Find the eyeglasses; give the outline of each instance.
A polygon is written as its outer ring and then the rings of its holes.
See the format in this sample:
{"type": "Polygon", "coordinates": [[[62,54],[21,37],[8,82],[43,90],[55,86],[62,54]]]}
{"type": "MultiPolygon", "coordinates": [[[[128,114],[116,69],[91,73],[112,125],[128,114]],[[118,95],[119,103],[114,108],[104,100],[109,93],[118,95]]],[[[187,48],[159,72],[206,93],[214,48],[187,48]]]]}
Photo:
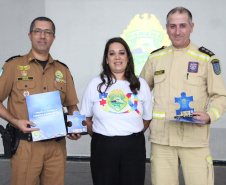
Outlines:
{"type": "Polygon", "coordinates": [[[53,34],[54,36],[54,32],[53,32],[49,30],[33,29],[35,30],[32,30],[32,33],[33,31],[35,35],[39,36],[43,33],[41,32],[44,32],[44,35],[47,37],[51,36],[53,34]]]}

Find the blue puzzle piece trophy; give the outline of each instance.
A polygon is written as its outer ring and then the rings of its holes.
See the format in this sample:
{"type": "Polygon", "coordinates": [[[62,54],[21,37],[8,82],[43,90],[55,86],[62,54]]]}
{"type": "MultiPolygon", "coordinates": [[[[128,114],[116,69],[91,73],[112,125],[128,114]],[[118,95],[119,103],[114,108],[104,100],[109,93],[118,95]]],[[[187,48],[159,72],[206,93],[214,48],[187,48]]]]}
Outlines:
{"type": "Polygon", "coordinates": [[[176,115],[179,116],[191,115],[194,111],[194,107],[193,109],[189,107],[189,103],[193,101],[193,96],[187,97],[186,98],[186,94],[187,93],[183,92],[181,93],[181,97],[177,98],[176,96],[175,99],[175,103],[179,103],[180,105],[180,109],[176,110],[176,115]]]}
{"type": "Polygon", "coordinates": [[[72,126],[70,127],[68,127],[68,133],[75,134],[79,133],[80,134],[87,134],[87,126],[83,126],[82,123],[82,121],[86,120],[86,119],[85,115],[80,115],[78,111],[74,111],[73,116],[69,115],[67,115],[67,119],[68,123],[70,121],[72,122],[72,126]]]}
{"type": "Polygon", "coordinates": [[[180,109],[176,110],[176,115],[174,120],[169,120],[171,121],[182,122],[195,123],[204,124],[204,122],[200,120],[194,119],[192,113],[194,113],[194,108],[190,108],[189,105],[189,103],[193,101],[193,96],[187,97],[185,92],[182,92],[181,95],[181,97],[175,97],[175,103],[179,103],[180,105],[180,109]]]}

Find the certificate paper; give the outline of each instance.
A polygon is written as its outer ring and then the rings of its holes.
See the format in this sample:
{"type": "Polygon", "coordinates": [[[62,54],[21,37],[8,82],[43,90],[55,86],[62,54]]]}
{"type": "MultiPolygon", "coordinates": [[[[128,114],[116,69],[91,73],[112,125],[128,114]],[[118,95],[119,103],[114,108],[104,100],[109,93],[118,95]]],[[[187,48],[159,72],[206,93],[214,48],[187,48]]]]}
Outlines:
{"type": "Polygon", "coordinates": [[[37,141],[49,139],[59,137],[66,136],[66,129],[63,114],[62,106],[59,91],[54,91],[50,92],[26,96],[26,100],[29,118],[29,120],[33,122],[36,126],[32,128],[38,128],[41,130],[36,131],[32,131],[32,137],[33,141],[37,141]]]}

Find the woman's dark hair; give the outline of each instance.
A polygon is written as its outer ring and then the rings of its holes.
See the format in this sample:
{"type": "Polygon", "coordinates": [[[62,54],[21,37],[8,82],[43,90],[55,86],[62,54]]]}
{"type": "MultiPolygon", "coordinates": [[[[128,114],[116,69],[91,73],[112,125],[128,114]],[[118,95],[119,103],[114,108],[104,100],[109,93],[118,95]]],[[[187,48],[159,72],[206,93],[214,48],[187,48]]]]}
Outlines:
{"type": "Polygon", "coordinates": [[[118,43],[122,44],[125,48],[127,53],[128,59],[127,67],[126,67],[124,76],[126,80],[131,84],[129,85],[131,90],[134,94],[137,94],[140,89],[140,82],[138,78],[138,77],[135,76],[134,68],[134,64],[133,57],[128,45],[127,44],[121,37],[116,37],[114,38],[109,39],[105,46],[104,54],[102,64],[102,71],[100,75],[100,77],[102,81],[98,86],[97,89],[99,93],[104,93],[105,93],[110,86],[115,83],[116,83],[117,80],[115,76],[111,71],[109,66],[106,61],[107,55],[108,57],[109,46],[113,43],[118,43]],[[101,91],[101,89],[103,85],[106,85],[104,92],[101,91]]]}

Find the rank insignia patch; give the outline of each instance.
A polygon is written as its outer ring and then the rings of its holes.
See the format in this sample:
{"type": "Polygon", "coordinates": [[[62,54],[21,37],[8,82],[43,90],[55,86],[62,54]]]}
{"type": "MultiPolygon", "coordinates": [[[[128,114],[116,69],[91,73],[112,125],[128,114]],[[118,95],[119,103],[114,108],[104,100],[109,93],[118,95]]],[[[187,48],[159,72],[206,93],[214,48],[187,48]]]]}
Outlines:
{"type": "Polygon", "coordinates": [[[0,78],[4,70],[2,68],[0,71],[0,78]]]}
{"type": "Polygon", "coordinates": [[[214,59],[210,62],[213,64],[213,68],[216,75],[219,75],[221,72],[220,64],[218,59],[214,59]]]}
{"type": "Polygon", "coordinates": [[[30,66],[29,65],[25,66],[19,66],[18,64],[17,69],[20,70],[29,70],[30,68],[30,66]]]}
{"type": "Polygon", "coordinates": [[[58,71],[55,72],[56,77],[61,79],[62,77],[63,79],[63,75],[62,72],[58,70],[58,71]]]}
{"type": "Polygon", "coordinates": [[[199,72],[198,71],[199,63],[197,62],[189,62],[188,67],[188,72],[195,73],[199,72]]]}

